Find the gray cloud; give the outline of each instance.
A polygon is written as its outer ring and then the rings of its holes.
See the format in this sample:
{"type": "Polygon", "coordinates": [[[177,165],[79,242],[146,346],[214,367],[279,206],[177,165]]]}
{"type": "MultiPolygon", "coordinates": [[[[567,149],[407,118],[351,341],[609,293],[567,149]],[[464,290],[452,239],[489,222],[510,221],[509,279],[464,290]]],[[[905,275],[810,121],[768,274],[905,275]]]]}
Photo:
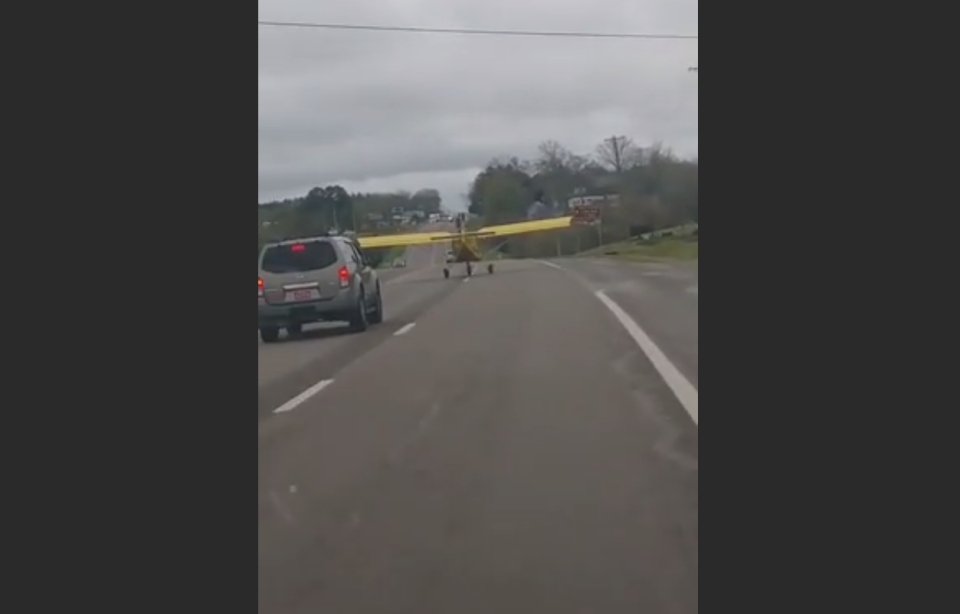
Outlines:
{"type": "MultiPolygon", "coordinates": [[[[540,141],[555,139],[577,152],[589,153],[601,139],[612,134],[628,134],[640,143],[662,140],[683,153],[697,152],[698,78],[685,70],[699,61],[697,41],[665,41],[486,37],[317,30],[258,29],[258,199],[299,195],[318,183],[340,182],[352,189],[413,189],[430,186],[439,188],[447,201],[455,201],[479,167],[497,155],[532,155],[540,141]]],[[[333,0],[321,4],[306,0],[259,0],[259,19],[416,26],[575,31],[697,33],[698,0],[597,0],[587,3],[564,0],[485,0],[333,0]]]]}

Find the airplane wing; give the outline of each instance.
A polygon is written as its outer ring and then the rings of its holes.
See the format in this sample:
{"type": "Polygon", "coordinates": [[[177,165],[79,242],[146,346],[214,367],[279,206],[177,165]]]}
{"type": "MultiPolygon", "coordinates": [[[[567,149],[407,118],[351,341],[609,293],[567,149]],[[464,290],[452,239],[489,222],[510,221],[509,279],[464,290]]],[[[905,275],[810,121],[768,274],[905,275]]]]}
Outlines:
{"type": "Polygon", "coordinates": [[[454,236],[449,232],[426,232],[419,233],[358,237],[357,240],[362,248],[367,249],[378,248],[409,246],[432,244],[438,241],[451,240],[454,236]]]}
{"type": "Polygon", "coordinates": [[[485,238],[516,235],[557,229],[570,228],[572,217],[566,217],[529,221],[509,224],[489,226],[462,234],[454,232],[431,232],[361,237],[356,238],[363,249],[394,247],[401,247],[432,244],[449,241],[463,237],[485,238]]]}
{"type": "Polygon", "coordinates": [[[507,236],[567,228],[571,226],[572,216],[565,216],[567,217],[554,218],[491,226],[484,227],[477,232],[488,236],[507,236]]]}

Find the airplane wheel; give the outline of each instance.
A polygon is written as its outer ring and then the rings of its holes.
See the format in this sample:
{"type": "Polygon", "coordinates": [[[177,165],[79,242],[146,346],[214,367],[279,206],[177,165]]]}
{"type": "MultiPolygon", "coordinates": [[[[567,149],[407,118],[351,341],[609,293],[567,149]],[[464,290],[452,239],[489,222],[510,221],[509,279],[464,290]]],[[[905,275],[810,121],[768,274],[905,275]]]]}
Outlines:
{"type": "Polygon", "coordinates": [[[443,274],[445,279],[449,279],[450,275],[450,271],[448,268],[444,268],[443,270],[443,274]]]}
{"type": "Polygon", "coordinates": [[[489,274],[493,274],[494,272],[494,265],[495,264],[491,263],[487,265],[487,269],[489,274]]]}

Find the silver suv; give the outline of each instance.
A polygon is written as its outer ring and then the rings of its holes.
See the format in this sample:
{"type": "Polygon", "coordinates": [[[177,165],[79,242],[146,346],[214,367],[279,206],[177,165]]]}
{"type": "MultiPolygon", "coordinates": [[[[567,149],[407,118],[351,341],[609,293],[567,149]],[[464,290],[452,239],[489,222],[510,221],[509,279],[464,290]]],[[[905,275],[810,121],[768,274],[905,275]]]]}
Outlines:
{"type": "Polygon", "coordinates": [[[281,327],[291,336],[300,336],[304,324],[321,321],[346,321],[355,332],[365,331],[369,325],[382,322],[384,313],[381,288],[377,273],[367,262],[358,244],[349,238],[323,236],[267,244],[261,252],[258,267],[258,328],[261,339],[266,343],[277,342],[281,327]]]}

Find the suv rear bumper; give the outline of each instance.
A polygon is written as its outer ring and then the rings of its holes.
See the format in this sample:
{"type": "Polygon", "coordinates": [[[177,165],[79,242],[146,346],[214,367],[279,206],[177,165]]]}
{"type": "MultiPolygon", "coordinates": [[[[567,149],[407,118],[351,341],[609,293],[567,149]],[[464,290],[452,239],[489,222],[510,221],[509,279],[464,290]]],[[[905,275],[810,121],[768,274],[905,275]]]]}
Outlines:
{"type": "Polygon", "coordinates": [[[323,321],[337,321],[348,320],[356,308],[357,299],[354,291],[350,289],[339,292],[337,296],[316,301],[303,302],[299,303],[269,304],[263,299],[258,299],[258,328],[272,327],[281,328],[291,325],[302,324],[323,321]]]}

